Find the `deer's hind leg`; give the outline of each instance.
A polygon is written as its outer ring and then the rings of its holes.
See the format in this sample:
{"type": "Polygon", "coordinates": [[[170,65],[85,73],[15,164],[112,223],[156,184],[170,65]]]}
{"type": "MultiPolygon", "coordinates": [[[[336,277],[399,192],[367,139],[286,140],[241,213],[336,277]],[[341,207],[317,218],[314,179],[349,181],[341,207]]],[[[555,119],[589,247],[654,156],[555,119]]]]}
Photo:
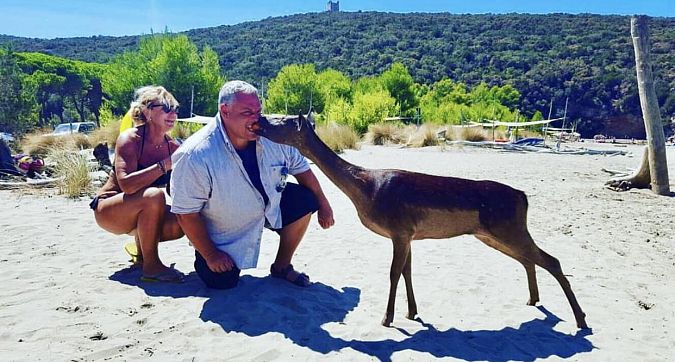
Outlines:
{"type": "MultiPolygon", "coordinates": [[[[386,312],[385,316],[382,322],[382,326],[390,326],[394,316],[394,311],[397,286],[401,275],[405,268],[406,264],[411,265],[408,261],[410,251],[411,237],[392,237],[393,247],[393,252],[392,261],[390,269],[390,287],[386,312]]],[[[412,282],[410,278],[410,273],[407,273],[409,278],[406,278],[406,287],[411,286],[407,289],[408,295],[412,294],[412,282]]]]}
{"type": "Polygon", "coordinates": [[[537,247],[535,252],[528,257],[541,267],[545,269],[554,276],[562,288],[573,311],[578,328],[588,328],[588,327],[585,321],[585,314],[582,310],[572,290],[569,282],[563,273],[560,263],[556,258],[548,254],[539,248],[537,247]]]}
{"type": "MultiPolygon", "coordinates": [[[[562,288],[567,299],[573,311],[578,328],[588,328],[585,319],[585,314],[582,310],[572,290],[569,282],[563,273],[560,263],[556,258],[548,254],[537,246],[526,228],[515,231],[511,230],[498,239],[503,247],[510,250],[517,256],[528,262],[533,263],[547,270],[558,282],[562,288]]],[[[537,297],[533,299],[531,287],[531,300],[538,300],[538,293],[533,296],[537,297]]],[[[528,270],[528,272],[528,282],[530,279],[528,270]]],[[[497,247],[498,250],[503,251],[497,247]]]]}
{"type": "Polygon", "coordinates": [[[539,299],[539,294],[536,276],[535,263],[529,260],[510,248],[505,244],[499,241],[496,237],[484,235],[475,235],[476,237],[487,245],[518,261],[524,268],[526,272],[529,292],[529,298],[527,305],[535,306],[539,299]]]}

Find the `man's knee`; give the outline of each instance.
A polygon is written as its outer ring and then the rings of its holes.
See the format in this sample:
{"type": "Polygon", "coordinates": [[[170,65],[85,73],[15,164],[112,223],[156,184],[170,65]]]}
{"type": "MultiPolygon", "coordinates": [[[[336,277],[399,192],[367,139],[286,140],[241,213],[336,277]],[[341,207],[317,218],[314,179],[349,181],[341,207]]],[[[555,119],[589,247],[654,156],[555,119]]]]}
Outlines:
{"type": "Polygon", "coordinates": [[[228,289],[232,289],[238,285],[239,277],[239,273],[233,274],[232,275],[231,271],[225,273],[212,273],[216,276],[211,275],[205,278],[198,274],[206,286],[213,289],[219,289],[223,290],[228,289]],[[223,274],[221,275],[216,275],[218,274],[223,274]]]}
{"type": "Polygon", "coordinates": [[[202,256],[197,252],[195,252],[196,260],[195,258],[194,267],[197,274],[207,287],[214,289],[230,289],[236,287],[240,278],[240,269],[235,266],[229,271],[222,273],[213,272],[208,266],[202,256]]]}

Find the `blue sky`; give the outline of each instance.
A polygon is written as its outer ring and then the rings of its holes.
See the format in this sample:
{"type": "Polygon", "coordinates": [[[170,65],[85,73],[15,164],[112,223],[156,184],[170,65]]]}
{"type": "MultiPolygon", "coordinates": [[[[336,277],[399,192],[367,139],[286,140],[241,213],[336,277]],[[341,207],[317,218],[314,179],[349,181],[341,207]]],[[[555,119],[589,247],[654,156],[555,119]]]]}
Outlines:
{"type": "MultiPolygon", "coordinates": [[[[151,30],[162,31],[167,27],[172,32],[222,25],[229,25],[283,15],[325,11],[327,0],[255,0],[243,1],[219,0],[5,0],[0,0],[0,34],[45,38],[105,35],[114,36],[148,34],[151,30]]],[[[339,7],[343,11],[373,11],[405,13],[410,12],[446,12],[462,14],[467,13],[533,13],[537,14],[558,12],[632,15],[641,14],[656,16],[675,17],[675,0],[559,0],[555,1],[509,0],[388,0],[368,0],[364,1],[342,0],[339,7]]]]}

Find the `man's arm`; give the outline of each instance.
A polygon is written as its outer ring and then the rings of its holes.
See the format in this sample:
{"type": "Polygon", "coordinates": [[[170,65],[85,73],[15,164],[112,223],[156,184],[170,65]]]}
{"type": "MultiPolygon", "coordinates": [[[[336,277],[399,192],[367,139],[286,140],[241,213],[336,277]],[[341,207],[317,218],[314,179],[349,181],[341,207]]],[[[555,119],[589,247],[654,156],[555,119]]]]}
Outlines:
{"type": "Polygon", "coordinates": [[[200,213],[191,213],[189,214],[177,214],[177,220],[183,231],[195,248],[202,256],[206,261],[209,268],[214,272],[219,273],[226,272],[232,269],[235,264],[228,254],[216,248],[209,236],[204,223],[201,217],[200,213]]]}
{"type": "Polygon", "coordinates": [[[329,202],[325,196],[316,176],[314,174],[311,169],[296,175],[294,176],[300,184],[306,187],[314,194],[317,199],[319,204],[318,217],[318,221],[322,228],[327,229],[334,225],[333,212],[329,202]]]}

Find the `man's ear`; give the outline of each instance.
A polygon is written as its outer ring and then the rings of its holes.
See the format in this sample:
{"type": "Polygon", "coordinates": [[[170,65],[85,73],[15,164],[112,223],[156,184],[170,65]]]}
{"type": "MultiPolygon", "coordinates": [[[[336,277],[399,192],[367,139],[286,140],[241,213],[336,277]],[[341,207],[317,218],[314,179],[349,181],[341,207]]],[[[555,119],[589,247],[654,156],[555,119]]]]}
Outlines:
{"type": "Polygon", "coordinates": [[[228,108],[226,104],[222,103],[219,105],[219,109],[221,113],[221,117],[223,115],[227,115],[228,113],[228,108]]]}

